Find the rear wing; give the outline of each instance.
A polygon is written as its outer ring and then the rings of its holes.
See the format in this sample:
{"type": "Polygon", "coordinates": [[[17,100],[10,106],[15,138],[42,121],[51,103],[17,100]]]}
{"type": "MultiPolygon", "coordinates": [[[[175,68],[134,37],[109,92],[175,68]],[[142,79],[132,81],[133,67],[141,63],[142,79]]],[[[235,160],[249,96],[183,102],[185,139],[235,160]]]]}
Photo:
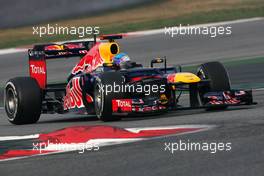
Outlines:
{"type": "Polygon", "coordinates": [[[111,34],[107,35],[102,35],[100,36],[100,40],[108,40],[110,42],[114,42],[115,39],[122,39],[123,37],[123,35],[121,34],[111,34]]]}
{"type": "Polygon", "coordinates": [[[45,89],[47,84],[47,73],[46,60],[51,59],[65,58],[74,57],[82,57],[92,48],[95,43],[95,41],[81,41],[79,42],[67,42],[59,44],[52,43],[48,44],[38,45],[33,46],[33,49],[29,49],[28,51],[29,63],[29,71],[30,77],[35,78],[39,85],[41,89],[45,89]]]}

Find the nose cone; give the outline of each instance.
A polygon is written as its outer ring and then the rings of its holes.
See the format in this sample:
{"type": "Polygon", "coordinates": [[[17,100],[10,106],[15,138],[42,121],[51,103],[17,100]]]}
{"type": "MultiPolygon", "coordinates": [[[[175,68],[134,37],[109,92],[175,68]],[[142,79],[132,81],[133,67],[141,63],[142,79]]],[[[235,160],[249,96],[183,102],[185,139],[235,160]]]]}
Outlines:
{"type": "Polygon", "coordinates": [[[168,79],[169,82],[174,83],[193,83],[200,82],[201,80],[198,76],[192,73],[184,72],[180,72],[182,73],[177,73],[168,75],[167,79],[168,79]]]}

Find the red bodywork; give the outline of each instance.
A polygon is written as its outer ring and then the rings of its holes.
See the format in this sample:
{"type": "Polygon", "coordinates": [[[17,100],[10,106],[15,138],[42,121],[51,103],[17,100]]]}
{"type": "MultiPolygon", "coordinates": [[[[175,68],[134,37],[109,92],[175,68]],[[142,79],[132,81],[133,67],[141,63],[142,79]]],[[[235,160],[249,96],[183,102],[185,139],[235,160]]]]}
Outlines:
{"type": "MultiPolygon", "coordinates": [[[[73,54],[68,50],[81,49],[77,51],[81,54],[79,55],[85,55],[81,59],[79,63],[73,68],[71,73],[72,77],[80,73],[89,73],[96,69],[96,68],[100,66],[105,62],[101,56],[99,49],[101,42],[96,42],[91,49],[84,50],[79,48],[83,48],[83,43],[71,43],[60,45],[54,44],[48,45],[44,47],[44,52],[56,52],[59,56],[63,56],[63,55],[67,56],[73,54]]],[[[29,69],[30,77],[34,78],[38,83],[41,89],[45,91],[47,84],[47,68],[46,63],[47,55],[40,53],[33,53],[29,53],[29,69]]],[[[66,87],[66,95],[64,98],[64,110],[75,108],[80,108],[84,107],[84,103],[83,103],[81,86],[83,81],[80,77],[76,77],[71,80],[72,85],[71,87],[69,83],[66,87]]],[[[93,98],[89,95],[86,95],[86,99],[88,103],[93,102],[93,98]]]]}
{"type": "Polygon", "coordinates": [[[35,79],[38,83],[41,89],[45,89],[47,84],[47,74],[46,61],[44,57],[41,57],[41,58],[37,60],[31,59],[29,59],[29,69],[30,77],[35,78],[35,79]]]}
{"type": "Polygon", "coordinates": [[[89,73],[96,69],[97,67],[102,65],[104,62],[104,61],[100,54],[99,47],[101,43],[97,42],[87,53],[73,69],[71,73],[71,74],[76,75],[78,73],[82,72],[89,73]]]}

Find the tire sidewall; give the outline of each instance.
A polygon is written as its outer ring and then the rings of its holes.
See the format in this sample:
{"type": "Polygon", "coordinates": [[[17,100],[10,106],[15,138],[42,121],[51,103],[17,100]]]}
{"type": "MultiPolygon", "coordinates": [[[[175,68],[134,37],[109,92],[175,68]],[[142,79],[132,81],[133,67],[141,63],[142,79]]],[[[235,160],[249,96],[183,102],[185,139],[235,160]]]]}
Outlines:
{"type": "Polygon", "coordinates": [[[97,95],[96,92],[94,96],[95,104],[95,112],[98,118],[101,119],[102,114],[103,112],[102,113],[104,106],[104,102],[105,96],[104,98],[104,93],[100,92],[100,86],[102,86],[103,85],[101,80],[98,76],[97,78],[96,76],[95,87],[94,91],[97,91],[97,86],[99,89],[97,93],[102,95],[99,96],[101,97],[100,104],[101,107],[99,111],[98,109],[98,105],[97,107],[96,104],[97,102],[98,104],[96,96],[97,95]]]}
{"type": "Polygon", "coordinates": [[[8,119],[10,122],[17,125],[26,124],[36,123],[39,119],[41,113],[41,109],[42,99],[41,90],[36,80],[30,77],[19,77],[11,79],[6,83],[5,89],[4,96],[4,104],[8,119]],[[10,90],[8,89],[12,89],[15,95],[17,101],[16,104],[16,109],[14,113],[10,113],[7,103],[8,100],[7,93],[10,90]]]}
{"type": "Polygon", "coordinates": [[[7,113],[8,120],[11,122],[12,122],[16,119],[15,118],[19,112],[18,113],[20,104],[19,101],[20,103],[20,99],[16,89],[16,86],[11,82],[13,81],[8,81],[5,87],[4,96],[4,101],[5,109],[7,113]],[[9,112],[9,107],[8,109],[7,105],[8,107],[7,102],[8,104],[7,99],[7,94],[8,89],[12,89],[13,92],[16,97],[17,101],[16,109],[14,113],[13,114],[9,112]]]}
{"type": "MultiPolygon", "coordinates": [[[[100,120],[107,121],[113,121],[120,120],[120,118],[121,117],[112,115],[112,100],[116,98],[118,99],[119,98],[121,99],[125,97],[122,92],[117,93],[112,90],[110,93],[106,94],[106,85],[112,85],[113,87],[114,82],[117,84],[122,84],[122,77],[121,73],[117,72],[106,72],[102,74],[97,76],[96,78],[94,90],[95,92],[96,86],[103,86],[103,90],[101,93],[101,108],[100,113],[98,110],[95,103],[95,111],[97,116],[100,120]]],[[[97,101],[96,97],[95,96],[97,95],[94,95],[94,100],[97,101]]]]}

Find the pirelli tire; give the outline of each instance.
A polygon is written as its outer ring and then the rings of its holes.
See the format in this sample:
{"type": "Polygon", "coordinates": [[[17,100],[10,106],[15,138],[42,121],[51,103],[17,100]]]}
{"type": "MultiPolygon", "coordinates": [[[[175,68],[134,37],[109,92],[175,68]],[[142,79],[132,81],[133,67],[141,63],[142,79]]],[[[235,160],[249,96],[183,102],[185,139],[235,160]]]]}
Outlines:
{"type": "MultiPolygon", "coordinates": [[[[223,65],[219,62],[206,62],[208,63],[200,64],[202,65],[199,67],[197,72],[197,76],[201,78],[201,80],[207,79],[210,80],[209,84],[208,84],[205,86],[200,87],[198,91],[199,91],[200,98],[203,104],[203,95],[208,92],[221,91],[228,91],[231,89],[229,76],[228,73],[223,65]]],[[[209,108],[206,110],[218,110],[225,109],[228,107],[224,105],[222,106],[221,106],[209,108]]]]}
{"type": "Polygon", "coordinates": [[[39,119],[41,114],[42,96],[41,90],[36,80],[30,77],[18,77],[11,79],[6,83],[4,95],[4,104],[6,113],[9,121],[13,124],[19,125],[36,123],[39,119]]]}
{"type": "Polygon", "coordinates": [[[111,91],[107,92],[106,90],[106,86],[112,86],[113,89],[114,84],[117,85],[122,85],[123,81],[123,77],[121,73],[119,72],[106,72],[99,75],[101,76],[96,77],[95,85],[94,90],[94,103],[96,116],[101,120],[104,121],[116,121],[121,120],[121,116],[117,116],[112,114],[112,100],[115,99],[121,99],[125,97],[124,93],[120,92],[111,91]]]}

